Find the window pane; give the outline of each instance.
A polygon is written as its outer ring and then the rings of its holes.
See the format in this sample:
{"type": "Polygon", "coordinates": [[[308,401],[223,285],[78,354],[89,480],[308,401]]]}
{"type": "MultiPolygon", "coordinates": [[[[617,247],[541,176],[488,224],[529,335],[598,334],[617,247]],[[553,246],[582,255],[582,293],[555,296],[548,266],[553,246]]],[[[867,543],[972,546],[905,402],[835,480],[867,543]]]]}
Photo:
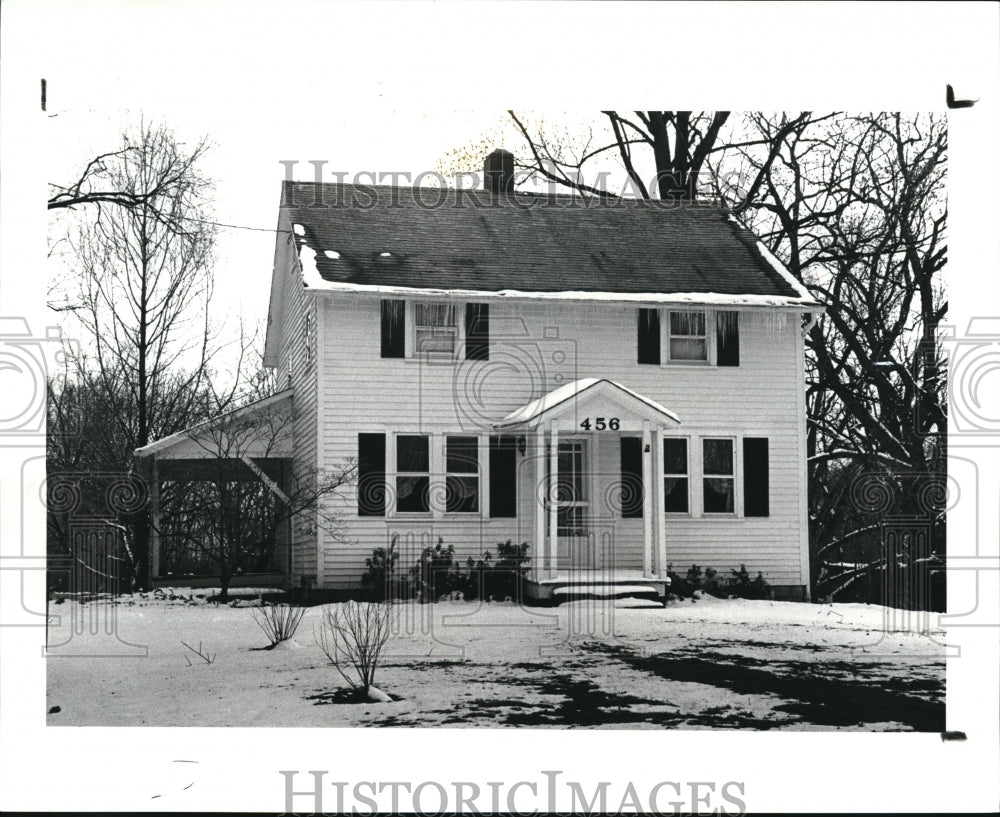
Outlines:
{"type": "Polygon", "coordinates": [[[664,474],[687,474],[688,470],[687,465],[687,439],[676,439],[664,438],[664,474]]]}
{"type": "Polygon", "coordinates": [[[672,335],[705,335],[705,312],[670,312],[670,329],[672,335]]]}
{"type": "Polygon", "coordinates": [[[397,463],[396,470],[400,472],[429,472],[429,440],[428,436],[406,435],[396,437],[397,449],[397,463]]]}
{"type": "Polygon", "coordinates": [[[664,504],[666,512],[681,512],[686,513],[688,510],[688,482],[687,478],[668,477],[664,479],[665,495],[665,499],[664,504]]]}
{"type": "Polygon", "coordinates": [[[709,474],[733,475],[733,458],[732,441],[727,439],[711,440],[703,440],[704,464],[704,473],[709,474]]]}
{"type": "Polygon", "coordinates": [[[479,477],[469,477],[447,476],[446,481],[446,511],[451,512],[478,512],[479,508],[479,477]]]}
{"type": "Polygon", "coordinates": [[[417,352],[423,354],[434,354],[439,353],[454,354],[456,341],[456,332],[450,329],[430,328],[416,328],[416,342],[417,352]]]}
{"type": "Polygon", "coordinates": [[[579,536],[586,535],[586,525],[585,508],[578,506],[566,508],[560,508],[557,513],[558,519],[558,536],[579,536]]]}
{"type": "Polygon", "coordinates": [[[410,477],[402,476],[396,478],[396,511],[402,513],[429,513],[429,478],[425,476],[419,477],[410,477]]]}
{"type": "Polygon", "coordinates": [[[671,360],[707,360],[707,345],[705,339],[671,338],[670,345],[670,354],[671,360]]]}
{"type": "Polygon", "coordinates": [[[415,303],[415,322],[417,326],[432,327],[456,327],[454,304],[428,303],[419,303],[415,303]]]}
{"type": "Polygon", "coordinates": [[[733,479],[715,478],[704,478],[704,512],[709,513],[734,513],[733,479]]]}
{"type": "Polygon", "coordinates": [[[446,441],[446,469],[448,473],[478,473],[478,440],[474,437],[449,437],[446,441]]]}

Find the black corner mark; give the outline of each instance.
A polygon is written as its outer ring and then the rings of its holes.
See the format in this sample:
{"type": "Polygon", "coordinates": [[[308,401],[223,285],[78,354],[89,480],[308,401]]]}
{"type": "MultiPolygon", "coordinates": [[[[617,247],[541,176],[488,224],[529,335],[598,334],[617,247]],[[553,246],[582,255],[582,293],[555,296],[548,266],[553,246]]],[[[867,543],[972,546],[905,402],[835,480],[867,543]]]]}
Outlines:
{"type": "Polygon", "coordinates": [[[941,739],[943,742],[952,741],[966,741],[967,739],[966,733],[959,731],[945,731],[941,733],[941,739]]]}
{"type": "Polygon", "coordinates": [[[947,107],[951,109],[968,108],[973,106],[978,100],[956,100],[953,88],[950,84],[946,84],[946,97],[947,107]]]}

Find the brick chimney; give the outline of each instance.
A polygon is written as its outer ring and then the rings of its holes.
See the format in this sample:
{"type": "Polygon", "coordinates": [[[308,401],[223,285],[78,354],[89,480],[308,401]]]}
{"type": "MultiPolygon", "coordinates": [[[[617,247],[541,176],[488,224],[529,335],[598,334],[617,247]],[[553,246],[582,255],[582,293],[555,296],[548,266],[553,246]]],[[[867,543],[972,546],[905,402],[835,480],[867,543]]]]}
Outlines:
{"type": "Polygon", "coordinates": [[[504,193],[512,193],[514,188],[514,157],[511,152],[497,148],[487,156],[484,163],[484,185],[486,190],[495,194],[504,193]]]}

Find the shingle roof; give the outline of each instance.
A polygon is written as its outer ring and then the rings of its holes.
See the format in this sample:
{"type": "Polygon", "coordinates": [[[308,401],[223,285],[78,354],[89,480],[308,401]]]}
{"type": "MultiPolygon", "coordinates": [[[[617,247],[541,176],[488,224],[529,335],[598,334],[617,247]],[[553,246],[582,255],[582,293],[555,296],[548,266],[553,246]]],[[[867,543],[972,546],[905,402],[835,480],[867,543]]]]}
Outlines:
{"type": "Polygon", "coordinates": [[[325,281],[351,285],[485,291],[651,293],[712,293],[800,299],[804,296],[768,260],[755,237],[717,205],[616,200],[610,204],[576,197],[523,194],[496,197],[482,191],[284,182],[281,205],[296,230],[296,241],[316,251],[316,269],[325,281]]]}

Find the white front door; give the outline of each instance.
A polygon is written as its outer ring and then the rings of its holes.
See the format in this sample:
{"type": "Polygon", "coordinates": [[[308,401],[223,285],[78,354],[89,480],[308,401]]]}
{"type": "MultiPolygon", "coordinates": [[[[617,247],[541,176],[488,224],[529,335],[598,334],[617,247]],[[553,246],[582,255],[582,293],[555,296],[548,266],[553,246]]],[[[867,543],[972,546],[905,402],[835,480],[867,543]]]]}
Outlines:
{"type": "MultiPolygon", "coordinates": [[[[557,554],[559,570],[592,568],[596,566],[594,549],[590,532],[590,485],[591,481],[587,439],[567,439],[558,441],[557,465],[558,469],[555,494],[558,524],[557,533],[557,554]]],[[[546,496],[550,497],[554,494],[549,491],[546,496]]],[[[548,518],[549,505],[545,511],[548,518]]],[[[548,476],[551,487],[551,472],[548,476]]]]}

